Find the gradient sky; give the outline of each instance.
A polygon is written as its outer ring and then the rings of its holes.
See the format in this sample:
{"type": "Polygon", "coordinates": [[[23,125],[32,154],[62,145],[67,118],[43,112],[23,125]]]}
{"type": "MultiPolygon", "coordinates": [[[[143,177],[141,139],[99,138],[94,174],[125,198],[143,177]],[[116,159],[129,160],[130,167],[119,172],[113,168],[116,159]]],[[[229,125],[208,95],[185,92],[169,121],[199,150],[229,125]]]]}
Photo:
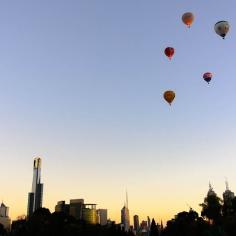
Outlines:
{"type": "Polygon", "coordinates": [[[172,218],[177,212],[188,209],[188,204],[199,212],[199,206],[207,192],[209,180],[220,197],[225,188],[224,181],[227,176],[231,190],[236,191],[236,142],[236,95],[235,91],[236,83],[236,31],[235,0],[221,1],[209,0],[189,1],[157,0],[144,1],[138,0],[49,0],[23,0],[19,1],[1,1],[0,6],[0,156],[1,163],[0,197],[10,208],[10,215],[13,219],[17,216],[26,213],[27,203],[27,194],[31,190],[33,159],[37,155],[43,158],[42,181],[44,185],[44,200],[43,205],[53,211],[57,201],[83,197],[87,203],[97,203],[99,208],[108,208],[109,217],[119,222],[121,209],[125,199],[125,189],[128,188],[130,215],[138,214],[142,220],[148,215],[155,218],[158,222],[172,218]],[[231,27],[226,39],[222,40],[214,31],[214,24],[220,20],[229,20],[231,27]],[[181,15],[187,11],[192,11],[197,19],[189,30],[182,22],[181,15]],[[163,100],[162,95],[166,89],[173,89],[176,93],[176,99],[171,107],[163,100]],[[171,62],[162,54],[166,46],[174,46],[177,52],[171,62]],[[214,76],[210,85],[203,81],[202,74],[210,70],[214,76]]]}

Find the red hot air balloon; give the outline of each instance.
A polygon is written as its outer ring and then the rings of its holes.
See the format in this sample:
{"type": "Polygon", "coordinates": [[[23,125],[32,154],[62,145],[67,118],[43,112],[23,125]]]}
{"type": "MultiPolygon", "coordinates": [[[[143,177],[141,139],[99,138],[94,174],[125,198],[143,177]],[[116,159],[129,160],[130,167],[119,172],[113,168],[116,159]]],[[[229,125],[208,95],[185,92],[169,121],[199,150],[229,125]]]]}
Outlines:
{"type": "Polygon", "coordinates": [[[203,78],[209,85],[210,80],[211,82],[212,77],[212,73],[208,72],[207,72],[205,73],[204,73],[203,78]]]}
{"type": "Polygon", "coordinates": [[[164,52],[165,52],[165,54],[171,61],[171,59],[173,56],[175,52],[175,49],[171,47],[167,47],[164,52]]]}

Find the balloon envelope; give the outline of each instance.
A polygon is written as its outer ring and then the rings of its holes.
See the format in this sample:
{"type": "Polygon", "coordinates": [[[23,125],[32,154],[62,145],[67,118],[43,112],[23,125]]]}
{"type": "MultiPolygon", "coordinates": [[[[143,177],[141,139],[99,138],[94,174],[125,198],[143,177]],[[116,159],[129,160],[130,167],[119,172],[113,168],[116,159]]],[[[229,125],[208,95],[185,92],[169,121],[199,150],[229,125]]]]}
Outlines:
{"type": "Polygon", "coordinates": [[[175,49],[171,47],[167,47],[164,52],[165,52],[165,54],[170,60],[172,58],[175,52],[175,49]]]}
{"type": "Polygon", "coordinates": [[[212,77],[212,73],[208,72],[207,72],[205,73],[204,73],[203,77],[206,82],[209,83],[211,81],[212,77]]]}
{"type": "Polygon", "coordinates": [[[229,30],[230,26],[228,22],[226,21],[220,21],[216,23],[214,27],[216,33],[222,37],[224,39],[229,30]]]}
{"type": "Polygon", "coordinates": [[[164,99],[171,105],[171,104],[173,101],[175,97],[175,92],[171,90],[167,90],[169,91],[165,91],[163,95],[164,99]]]}
{"type": "Polygon", "coordinates": [[[189,12],[187,12],[183,14],[182,19],[183,23],[187,25],[189,28],[191,26],[194,20],[194,16],[193,13],[189,12]]]}

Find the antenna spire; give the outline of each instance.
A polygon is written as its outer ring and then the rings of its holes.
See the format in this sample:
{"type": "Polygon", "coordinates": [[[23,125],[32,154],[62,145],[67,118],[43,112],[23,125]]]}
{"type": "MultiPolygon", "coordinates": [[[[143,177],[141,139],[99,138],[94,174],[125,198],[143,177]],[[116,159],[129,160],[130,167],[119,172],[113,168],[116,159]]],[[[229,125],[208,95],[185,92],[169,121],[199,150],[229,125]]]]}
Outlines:
{"type": "Polygon", "coordinates": [[[126,188],[126,206],[128,209],[128,193],[126,188]]]}
{"type": "Polygon", "coordinates": [[[229,186],[227,178],[225,178],[226,190],[229,190],[229,186]]]}
{"type": "Polygon", "coordinates": [[[211,183],[209,181],[209,190],[213,190],[211,183]]]}

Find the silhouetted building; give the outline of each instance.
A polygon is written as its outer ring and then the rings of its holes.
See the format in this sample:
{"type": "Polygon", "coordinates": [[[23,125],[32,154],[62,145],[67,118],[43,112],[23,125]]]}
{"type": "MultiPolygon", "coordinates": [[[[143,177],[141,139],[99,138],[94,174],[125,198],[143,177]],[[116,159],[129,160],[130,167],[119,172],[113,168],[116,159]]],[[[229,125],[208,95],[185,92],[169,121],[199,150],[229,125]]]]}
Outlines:
{"type": "Polygon", "coordinates": [[[79,220],[82,219],[82,212],[84,201],[84,199],[73,199],[71,200],[70,201],[69,210],[69,214],[79,220]]]}
{"type": "Polygon", "coordinates": [[[162,219],[161,221],[160,230],[162,233],[163,229],[164,229],[162,219]]]}
{"type": "Polygon", "coordinates": [[[55,212],[63,212],[69,215],[69,213],[70,205],[65,203],[65,201],[59,201],[55,207],[55,212]]]}
{"type": "Polygon", "coordinates": [[[30,216],[32,215],[34,211],[41,207],[42,207],[43,188],[43,184],[41,182],[41,158],[35,158],[33,164],[33,175],[32,190],[33,191],[28,194],[28,204],[27,215],[30,216]]]}
{"type": "Polygon", "coordinates": [[[133,220],[134,224],[134,228],[135,232],[138,232],[139,228],[139,216],[138,215],[134,215],[133,220]]]}
{"type": "Polygon", "coordinates": [[[82,213],[82,218],[86,223],[91,224],[97,224],[97,217],[96,204],[83,204],[82,213]]]}
{"type": "Polygon", "coordinates": [[[233,206],[233,200],[235,197],[234,193],[233,192],[229,190],[229,186],[227,180],[226,183],[226,189],[224,193],[223,194],[224,205],[223,206],[223,214],[225,215],[229,215],[233,213],[232,204],[233,206]]]}
{"type": "Polygon", "coordinates": [[[232,202],[232,201],[234,198],[235,197],[233,192],[229,190],[229,186],[227,180],[226,183],[226,189],[224,193],[223,192],[223,196],[224,204],[231,206],[232,202]]]}
{"type": "Polygon", "coordinates": [[[126,191],[126,203],[125,203],[123,208],[121,210],[121,227],[123,227],[126,232],[129,231],[130,227],[130,219],[128,205],[128,196],[126,191]]]}
{"type": "Polygon", "coordinates": [[[0,222],[7,231],[10,231],[11,219],[10,221],[9,214],[9,207],[5,206],[5,204],[3,203],[1,203],[0,210],[0,222]]]}
{"type": "Polygon", "coordinates": [[[70,204],[66,204],[65,201],[59,201],[55,207],[55,211],[58,212],[64,212],[74,217],[78,220],[83,220],[87,222],[89,224],[95,224],[99,223],[103,225],[107,224],[107,211],[106,209],[102,209],[96,210],[96,204],[84,204],[84,199],[72,199],[71,201],[70,199],[70,204]]]}
{"type": "Polygon", "coordinates": [[[107,209],[98,209],[97,211],[98,219],[98,223],[101,225],[107,225],[107,209]]]}
{"type": "Polygon", "coordinates": [[[78,220],[81,220],[82,218],[82,211],[84,203],[84,199],[71,199],[69,204],[66,204],[65,200],[57,202],[57,205],[55,207],[55,211],[58,212],[65,212],[65,213],[74,217],[78,220]]]}
{"type": "Polygon", "coordinates": [[[107,220],[107,225],[110,226],[117,224],[116,223],[116,222],[110,219],[107,220]]]}
{"type": "Polygon", "coordinates": [[[84,204],[84,199],[71,199],[69,204],[66,204],[65,201],[59,201],[55,207],[55,211],[58,212],[64,212],[74,217],[78,220],[83,220],[87,222],[89,224],[95,224],[99,223],[103,225],[107,224],[107,211],[106,209],[102,209],[96,210],[96,204],[84,204]]]}
{"type": "Polygon", "coordinates": [[[207,194],[208,198],[210,196],[217,196],[212,187],[210,183],[209,184],[209,189],[207,194]]]}
{"type": "Polygon", "coordinates": [[[148,215],[147,217],[148,229],[148,233],[150,231],[151,223],[150,217],[148,215]]]}
{"type": "Polygon", "coordinates": [[[146,221],[142,221],[140,225],[140,235],[143,236],[147,236],[148,234],[148,222],[146,221]]]}

